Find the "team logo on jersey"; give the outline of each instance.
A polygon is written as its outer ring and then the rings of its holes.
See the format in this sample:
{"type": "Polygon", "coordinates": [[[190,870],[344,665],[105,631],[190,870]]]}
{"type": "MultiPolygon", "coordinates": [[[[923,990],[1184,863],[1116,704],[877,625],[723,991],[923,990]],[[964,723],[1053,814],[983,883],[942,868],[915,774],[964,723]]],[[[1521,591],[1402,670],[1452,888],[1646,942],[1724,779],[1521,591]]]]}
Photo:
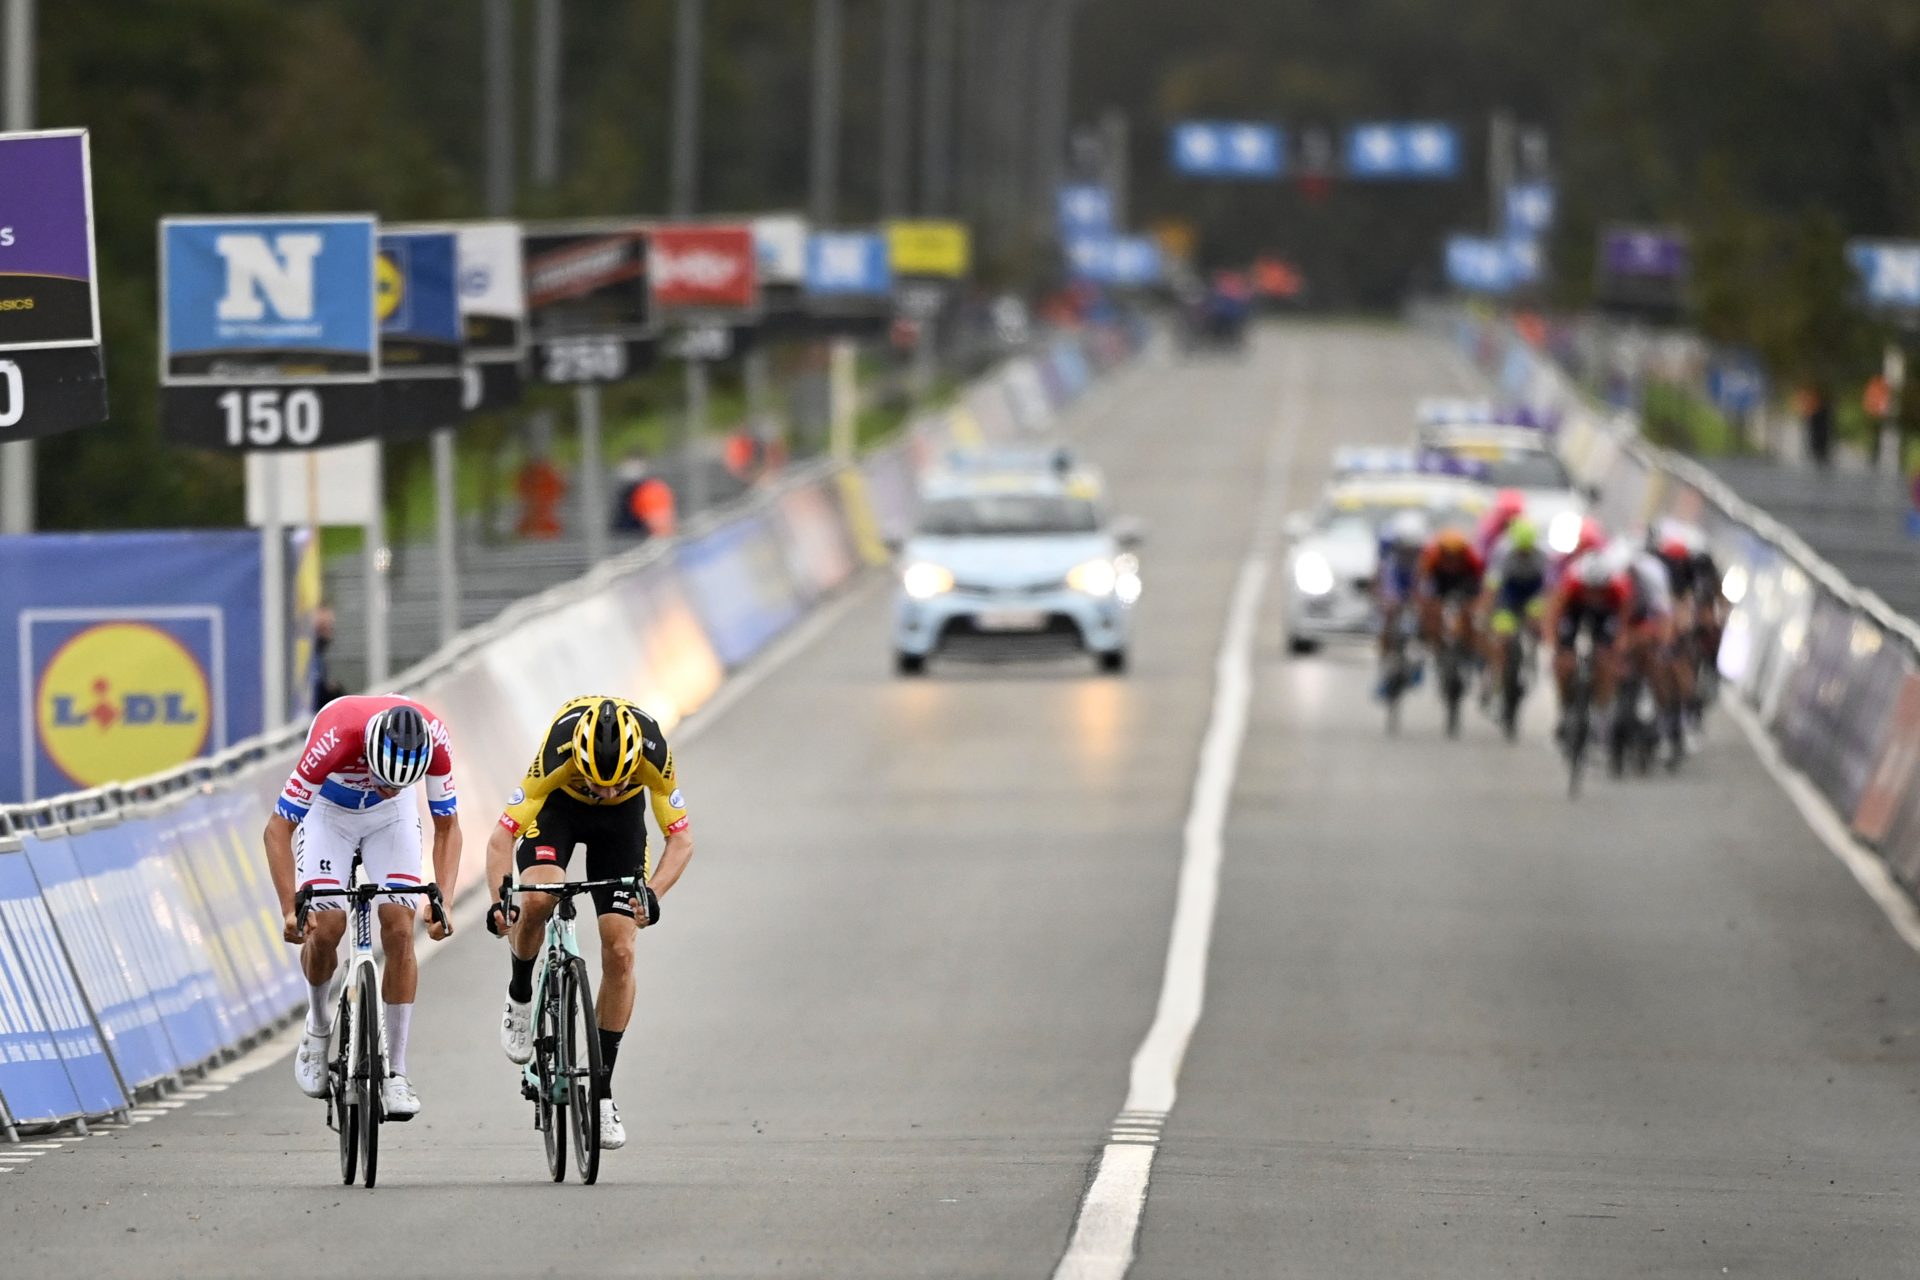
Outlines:
{"type": "Polygon", "coordinates": [[[679,809],[684,808],[684,800],[682,791],[676,787],[671,793],[668,798],[668,803],[672,808],[679,809]]]}
{"type": "Polygon", "coordinates": [[[536,861],[545,862],[558,862],[557,849],[552,846],[537,846],[535,850],[536,861]]]}
{"type": "Polygon", "coordinates": [[[208,675],[192,652],[170,633],[146,623],[112,622],[88,627],[69,638],[54,654],[41,674],[36,699],[36,715],[41,745],[61,770],[80,786],[94,786],[164,770],[198,756],[206,744],[210,732],[212,695],[208,675]]]}
{"type": "Polygon", "coordinates": [[[510,807],[524,803],[526,796],[524,789],[516,786],[510,794],[507,802],[510,807]]]}

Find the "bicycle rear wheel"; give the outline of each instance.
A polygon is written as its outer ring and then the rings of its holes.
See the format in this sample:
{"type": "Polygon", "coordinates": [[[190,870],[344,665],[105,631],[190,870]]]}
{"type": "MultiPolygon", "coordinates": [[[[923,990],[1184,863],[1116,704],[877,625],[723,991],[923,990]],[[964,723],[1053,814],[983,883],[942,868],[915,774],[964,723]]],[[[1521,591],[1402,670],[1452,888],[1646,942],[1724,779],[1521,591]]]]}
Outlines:
{"type": "Polygon", "coordinates": [[[338,1002],[334,1024],[338,1047],[329,1065],[329,1084],[339,1148],[339,1162],[343,1185],[353,1185],[356,1179],[360,1143],[359,1126],[359,1109],[352,1085],[352,1054],[356,1012],[344,989],[338,1002]]]}
{"type": "Polygon", "coordinates": [[[567,1167],[567,1111],[560,1096],[567,1065],[567,1047],[561,1024],[564,971],[550,964],[539,994],[539,1024],[536,1030],[538,1093],[537,1102],[550,1175],[555,1183],[564,1181],[567,1167]]]}
{"type": "Polygon", "coordinates": [[[362,1184],[370,1189],[376,1185],[379,1133],[382,1117],[381,1088],[385,1075],[385,1064],[381,1049],[380,1004],[374,967],[364,964],[358,971],[360,1032],[356,1071],[361,1089],[362,1103],[360,1109],[362,1184]]]}
{"type": "Polygon", "coordinates": [[[598,1104],[602,1096],[603,1082],[598,1023],[585,961],[578,957],[571,958],[565,977],[565,1011],[568,1072],[566,1078],[568,1109],[573,1111],[574,1150],[581,1181],[589,1186],[596,1182],[599,1169],[601,1128],[598,1104]]]}

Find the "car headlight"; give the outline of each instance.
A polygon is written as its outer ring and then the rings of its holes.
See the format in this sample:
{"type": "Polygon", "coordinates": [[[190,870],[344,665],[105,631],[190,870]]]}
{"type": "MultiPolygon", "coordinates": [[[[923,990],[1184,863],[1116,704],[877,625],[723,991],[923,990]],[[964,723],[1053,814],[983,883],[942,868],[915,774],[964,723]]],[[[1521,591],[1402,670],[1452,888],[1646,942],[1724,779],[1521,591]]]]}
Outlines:
{"type": "Polygon", "coordinates": [[[1334,577],[1331,567],[1323,555],[1309,551],[1301,554],[1295,559],[1294,570],[1295,582],[1300,591],[1307,595],[1320,596],[1330,593],[1334,586],[1334,577]]]}
{"type": "Polygon", "coordinates": [[[1102,599],[1114,592],[1118,575],[1113,561],[1103,558],[1084,562],[1074,567],[1066,576],[1066,582],[1071,589],[1102,599]]]}
{"type": "Polygon", "coordinates": [[[1116,573],[1115,595],[1122,605],[1130,606],[1136,603],[1141,595],[1142,581],[1139,572],[1139,562],[1137,557],[1129,552],[1117,556],[1114,562],[1116,573]]]}
{"type": "Polygon", "coordinates": [[[1735,563],[1726,570],[1721,585],[1722,594],[1731,605],[1739,605],[1746,596],[1750,583],[1749,574],[1744,566],[1735,563]]]}
{"type": "Polygon", "coordinates": [[[1547,534],[1547,544],[1552,551],[1563,556],[1572,553],[1578,544],[1582,523],[1582,516],[1576,511],[1564,511],[1554,515],[1549,524],[1547,534]]]}
{"type": "Polygon", "coordinates": [[[956,583],[953,574],[943,566],[929,562],[915,562],[905,569],[902,576],[902,587],[910,598],[922,601],[928,600],[951,591],[956,583]]]}

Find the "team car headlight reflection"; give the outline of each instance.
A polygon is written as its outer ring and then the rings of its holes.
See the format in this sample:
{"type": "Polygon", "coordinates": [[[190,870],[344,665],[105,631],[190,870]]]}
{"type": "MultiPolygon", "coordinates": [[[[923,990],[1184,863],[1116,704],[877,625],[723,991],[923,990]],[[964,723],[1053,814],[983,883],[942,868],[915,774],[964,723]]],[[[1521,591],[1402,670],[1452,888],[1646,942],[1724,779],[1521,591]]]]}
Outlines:
{"type": "Polygon", "coordinates": [[[911,599],[923,601],[932,599],[953,590],[955,582],[953,574],[943,566],[925,561],[912,563],[904,571],[902,577],[902,587],[911,599]]]}
{"type": "Polygon", "coordinates": [[[1564,556],[1572,553],[1578,544],[1583,519],[1576,511],[1563,511],[1553,517],[1548,525],[1547,542],[1551,551],[1564,556]]]}
{"type": "Polygon", "coordinates": [[[1298,555],[1294,565],[1294,575],[1296,584],[1300,591],[1309,596],[1321,596],[1330,593],[1334,586],[1334,577],[1331,567],[1325,557],[1316,552],[1309,551],[1298,555]]]}
{"type": "Polygon", "coordinates": [[[1071,589],[1097,598],[1103,598],[1113,594],[1117,585],[1118,573],[1113,561],[1102,558],[1087,561],[1075,566],[1066,574],[1066,582],[1071,589]]]}

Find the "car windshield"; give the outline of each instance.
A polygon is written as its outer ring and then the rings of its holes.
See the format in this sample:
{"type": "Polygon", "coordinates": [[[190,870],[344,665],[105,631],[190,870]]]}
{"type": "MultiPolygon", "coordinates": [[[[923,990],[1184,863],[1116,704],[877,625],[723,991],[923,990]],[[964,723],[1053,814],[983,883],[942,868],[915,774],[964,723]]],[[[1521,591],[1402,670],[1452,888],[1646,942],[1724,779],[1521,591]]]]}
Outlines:
{"type": "Polygon", "coordinates": [[[1401,504],[1383,504],[1339,509],[1329,514],[1321,525],[1326,537],[1333,540],[1376,541],[1388,522],[1397,514],[1410,510],[1422,512],[1432,529],[1447,528],[1473,529],[1477,523],[1477,515],[1459,507],[1433,508],[1414,507],[1401,504]]]}
{"type": "Polygon", "coordinates": [[[930,536],[943,537],[1074,534],[1092,533],[1098,530],[1098,514],[1093,501],[1056,494],[981,494],[935,500],[927,505],[920,519],[920,533],[930,536]]]}
{"type": "Polygon", "coordinates": [[[1470,460],[1478,468],[1485,468],[1474,477],[1495,488],[1540,489],[1569,489],[1572,484],[1562,464],[1552,453],[1542,449],[1465,446],[1447,450],[1470,460]]]}

